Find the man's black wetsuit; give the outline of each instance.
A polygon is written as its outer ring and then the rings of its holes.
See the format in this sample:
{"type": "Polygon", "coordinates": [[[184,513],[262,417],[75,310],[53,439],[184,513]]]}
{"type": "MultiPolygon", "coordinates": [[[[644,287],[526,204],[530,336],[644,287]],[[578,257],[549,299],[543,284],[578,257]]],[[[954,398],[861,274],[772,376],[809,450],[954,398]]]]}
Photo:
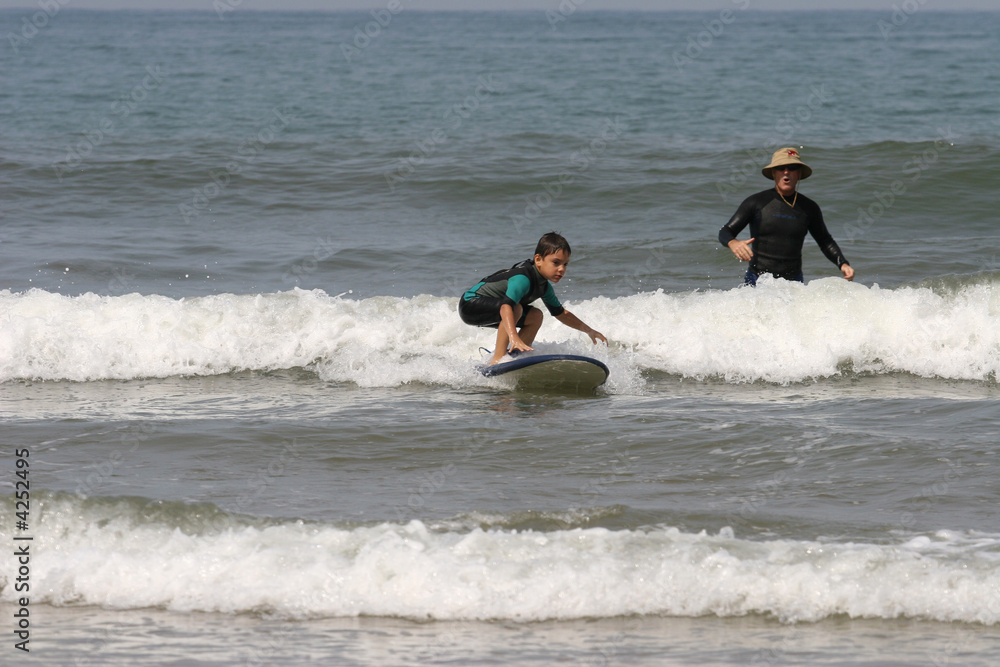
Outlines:
{"type": "Polygon", "coordinates": [[[753,254],[748,270],[757,276],[766,273],[789,280],[802,280],[802,247],[807,232],[813,237],[827,258],[839,267],[848,262],[825,226],[820,208],[814,201],[801,194],[797,195],[794,208],[784,201],[774,187],[748,197],[740,206],[730,221],[723,226],[719,233],[719,242],[726,247],[749,224],[751,238],[755,239],[752,245],[753,254]]]}
{"type": "Polygon", "coordinates": [[[556,297],[550,283],[538,272],[533,259],[528,259],[508,269],[498,271],[485,278],[465,292],[459,304],[459,313],[463,321],[474,326],[497,327],[500,322],[500,307],[506,304],[513,308],[519,304],[525,307],[517,326],[522,328],[531,303],[541,297],[551,315],[558,317],[565,311],[556,297]]]}

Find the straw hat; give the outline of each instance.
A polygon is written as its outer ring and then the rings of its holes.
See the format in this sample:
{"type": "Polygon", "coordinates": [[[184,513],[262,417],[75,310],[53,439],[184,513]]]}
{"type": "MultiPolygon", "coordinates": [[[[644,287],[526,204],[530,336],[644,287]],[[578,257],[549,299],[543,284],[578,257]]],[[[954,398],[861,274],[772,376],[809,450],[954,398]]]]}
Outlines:
{"type": "Polygon", "coordinates": [[[792,164],[796,164],[801,165],[801,172],[800,181],[808,178],[812,173],[812,169],[807,165],[801,161],[798,150],[791,147],[778,149],[773,155],[770,163],[762,169],[762,174],[767,178],[773,180],[772,168],[792,164]]]}

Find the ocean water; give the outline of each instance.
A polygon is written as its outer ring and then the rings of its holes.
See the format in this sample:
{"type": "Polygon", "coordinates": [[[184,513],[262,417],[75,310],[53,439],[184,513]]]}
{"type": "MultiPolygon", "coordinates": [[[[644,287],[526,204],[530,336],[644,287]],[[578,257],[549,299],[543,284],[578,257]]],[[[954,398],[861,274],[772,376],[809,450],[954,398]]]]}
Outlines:
{"type": "Polygon", "coordinates": [[[3,664],[340,665],[994,665],[1000,662],[1000,250],[996,196],[1000,169],[1000,14],[938,12],[917,3],[866,12],[760,12],[730,1],[696,13],[569,12],[427,13],[405,4],[354,13],[214,12],[96,12],[31,8],[0,11],[0,416],[3,432],[0,537],[8,556],[0,570],[3,664]],[[570,239],[573,262],[556,291],[567,307],[609,338],[602,346],[548,318],[536,348],[594,355],[611,367],[610,381],[593,395],[533,393],[475,371],[493,335],[459,322],[456,298],[483,275],[529,257],[539,236],[554,229],[570,239]],[[775,148],[797,145],[815,174],[799,188],[817,202],[858,277],[849,284],[807,238],[804,285],[764,278],[756,289],[741,288],[742,268],[715,236],[743,198],[768,186],[759,171],[775,148]]]}

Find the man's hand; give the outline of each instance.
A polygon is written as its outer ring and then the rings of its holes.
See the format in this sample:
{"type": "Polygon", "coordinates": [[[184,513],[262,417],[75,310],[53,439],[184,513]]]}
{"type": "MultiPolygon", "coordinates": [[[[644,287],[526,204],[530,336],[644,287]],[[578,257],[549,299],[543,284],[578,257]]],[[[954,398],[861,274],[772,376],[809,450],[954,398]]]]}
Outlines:
{"type": "Polygon", "coordinates": [[[751,245],[755,238],[751,238],[747,241],[741,241],[737,239],[734,239],[728,243],[728,246],[735,256],[741,261],[749,262],[753,257],[753,252],[751,248],[751,245]]]}

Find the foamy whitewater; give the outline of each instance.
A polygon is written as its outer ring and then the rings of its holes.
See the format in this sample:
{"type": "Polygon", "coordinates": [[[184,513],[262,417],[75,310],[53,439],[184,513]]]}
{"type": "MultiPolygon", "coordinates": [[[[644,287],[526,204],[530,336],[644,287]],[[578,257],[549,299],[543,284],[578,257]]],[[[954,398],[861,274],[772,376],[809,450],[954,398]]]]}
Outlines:
{"type": "MultiPolygon", "coordinates": [[[[290,618],[373,615],[416,619],[534,621],[642,614],[742,616],[749,613],[767,614],[786,622],[813,621],[842,613],[854,618],[910,618],[992,624],[1000,622],[1000,602],[993,593],[1000,584],[1000,536],[946,531],[879,544],[829,541],[744,540],[727,527],[715,535],[685,533],[670,527],[615,531],[595,527],[545,532],[480,527],[483,517],[469,517],[443,525],[417,521],[341,527],[304,522],[261,522],[230,515],[209,506],[195,508],[126,499],[95,501],[56,494],[43,500],[42,532],[58,538],[40,540],[34,570],[41,601],[57,604],[94,604],[116,609],[158,607],[176,611],[274,614],[290,618]]],[[[541,518],[571,524],[569,515],[541,518]]]]}
{"type": "MultiPolygon", "coordinates": [[[[479,348],[487,339],[482,332],[464,325],[457,316],[457,299],[423,295],[410,298],[378,297],[359,300],[299,289],[277,294],[241,295],[225,294],[181,299],[133,294],[116,297],[88,294],[72,297],[37,290],[0,293],[6,320],[0,332],[0,381],[32,379],[82,381],[221,374],[245,370],[312,369],[325,380],[388,388],[412,382],[458,386],[490,384],[473,370],[483,360],[479,348]]],[[[606,322],[605,332],[615,343],[610,350],[590,347],[566,327],[548,327],[539,338],[540,350],[555,343],[565,350],[594,355],[614,365],[611,393],[641,391],[640,372],[654,370],[699,379],[718,377],[731,382],[796,382],[842,374],[908,373],[927,378],[997,381],[1000,359],[1000,277],[985,274],[957,287],[901,287],[889,290],[827,278],[804,285],[764,278],[759,288],[675,294],[660,292],[566,304],[584,320],[606,322]]]]}

